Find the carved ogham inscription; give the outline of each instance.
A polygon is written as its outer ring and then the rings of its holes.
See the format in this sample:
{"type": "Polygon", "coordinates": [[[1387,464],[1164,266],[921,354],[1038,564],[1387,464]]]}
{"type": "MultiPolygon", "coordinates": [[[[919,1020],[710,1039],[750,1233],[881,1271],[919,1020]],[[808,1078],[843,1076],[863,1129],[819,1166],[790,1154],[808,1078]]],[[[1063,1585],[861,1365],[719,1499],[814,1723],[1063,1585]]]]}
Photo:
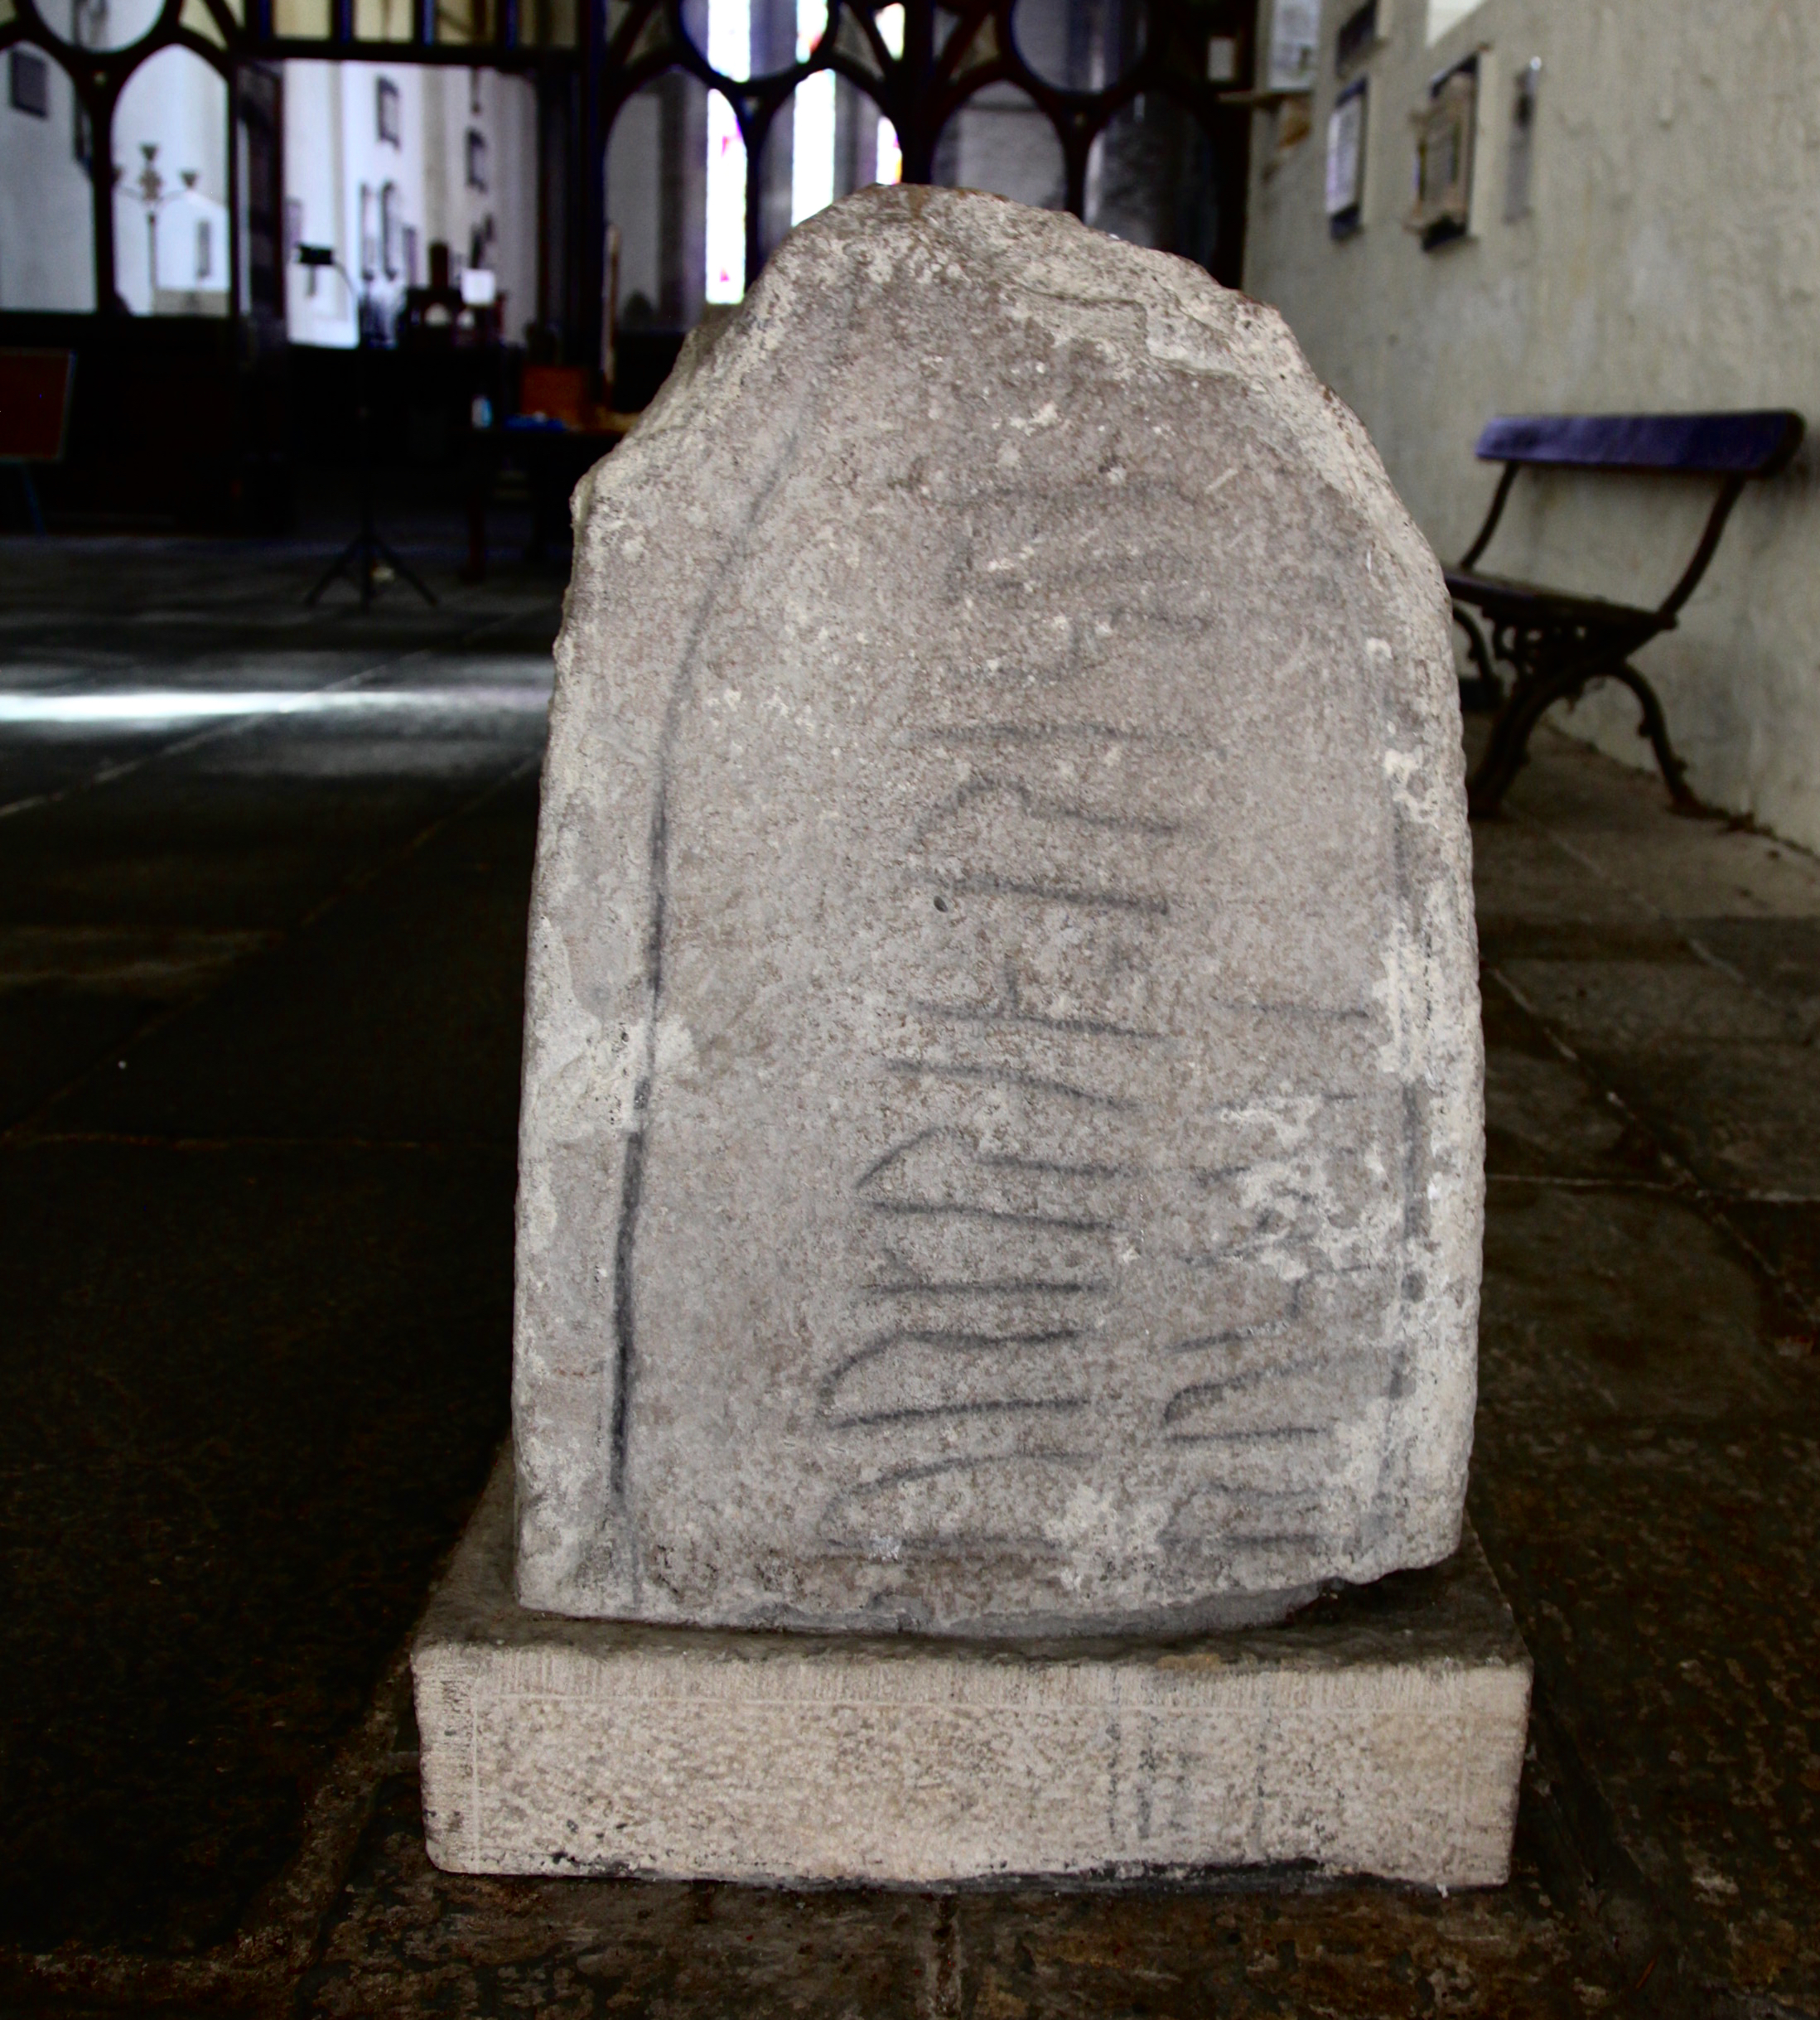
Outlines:
{"type": "Polygon", "coordinates": [[[873,1397],[874,1419],[900,1427],[896,1462],[833,1501],[828,1532],[869,1524],[873,1549],[888,1555],[965,1535],[963,1476],[1014,1472],[1023,1547],[1044,1550],[1054,1487],[1078,1476],[1077,1458],[1104,1434],[1092,1419],[1103,1386],[1094,1369],[1142,1220],[1143,1106],[1132,1057],[1168,1041],[1148,1021],[1143,982],[1170,914],[1156,849],[1180,824],[1080,780],[1081,765],[1109,772],[1126,741],[1109,732],[1002,723],[929,734],[928,743],[953,764],[957,784],[915,827],[907,855],[905,901],[940,919],[931,972],[880,1018],[881,1111],[898,1134],[860,1177],[856,1318],[864,1336],[834,1370],[826,1391],[830,1423],[850,1423],[859,1397],[873,1397]],[[1046,1443],[1009,1449],[997,1421],[1029,1414],[1045,1420],[1046,1443]],[[1071,944],[1070,973],[1060,978],[1036,943],[1049,918],[1071,944]]]}
{"type": "MultiPolygon", "coordinates": [[[[1393,1379],[1383,1333],[1395,1282],[1382,1262],[1389,1189],[1369,1185],[1361,1134],[1378,1124],[1361,1085],[1286,1095],[1270,1091],[1273,1031],[1298,1050],[1310,1034],[1372,1021],[1369,1006],[1221,999],[1218,972],[1204,975],[1205,995],[1248,1032],[1242,1098],[1194,1085],[1200,1061],[1158,1012],[1169,979],[1187,969],[1205,906],[1180,893],[1219,844],[1177,775],[1208,768],[1207,751],[1103,724],[1019,720],[927,732],[958,781],[912,828],[903,900],[940,918],[930,973],[879,1018],[880,1107],[897,1133],[860,1174],[855,1340],[823,1379],[821,1408],[830,1430],[886,1433],[891,1456],[831,1497],[823,1529],[889,1558],[976,1542],[982,1505],[1002,1505],[1009,1537],[1036,1559],[1060,1557],[1079,1486],[1102,1464],[1145,1461],[1158,1492],[1132,1510],[1143,1531],[1100,1539],[1136,1557],[1207,1538],[1224,1558],[1301,1548],[1340,1505],[1363,1520],[1376,1479],[1350,1467],[1335,1441],[1393,1379]],[[1325,1475],[1319,1489],[1265,1487],[1286,1449],[1304,1471],[1318,1447],[1325,1475]],[[1187,1104],[1201,1129],[1185,1146],[1165,1127],[1187,1104]]],[[[1133,642],[1128,610],[1093,629],[1133,642]]]]}
{"type": "Polygon", "coordinates": [[[1453,680],[1438,574],[1349,418],[1316,385],[1276,319],[1187,267],[987,198],[875,191],[805,225],[585,494],[552,724],[533,914],[520,1186],[516,1389],[520,1594],[534,1607],[661,1621],[1018,1635],[1275,1618],[1320,1586],[1445,1555],[1457,1533],[1472,1403],[1480,1172],[1476,1001],[1453,680]]]}

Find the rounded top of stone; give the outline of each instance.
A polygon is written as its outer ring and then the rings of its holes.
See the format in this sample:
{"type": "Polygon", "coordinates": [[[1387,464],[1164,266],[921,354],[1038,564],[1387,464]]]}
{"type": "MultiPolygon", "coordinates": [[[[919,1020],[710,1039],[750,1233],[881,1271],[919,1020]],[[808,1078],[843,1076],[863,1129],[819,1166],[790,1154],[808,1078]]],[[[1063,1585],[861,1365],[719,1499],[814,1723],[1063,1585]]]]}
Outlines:
{"type": "MultiPolygon", "coordinates": [[[[1275,436],[1304,475],[1320,480],[1375,520],[1389,561],[1409,574],[1408,588],[1434,602],[1444,596],[1438,562],[1402,506],[1364,428],[1344,402],[1316,378],[1278,311],[1220,283],[1195,262],[1092,230],[1069,213],[1034,208],[987,191],[905,184],[870,186],[826,208],[788,234],[741,304],[691,331],[673,371],[627,442],[635,450],[683,423],[710,428],[767,368],[780,346],[799,346],[808,328],[833,317],[851,321],[868,295],[904,297],[906,330],[928,350],[944,341],[955,376],[982,370],[998,331],[1036,325],[1058,343],[1091,346],[1097,370],[1111,384],[1144,370],[1190,375],[1245,394],[1253,427],[1275,436]]],[[[593,485],[635,478],[637,454],[598,465],[577,505],[579,524],[593,485]]]]}

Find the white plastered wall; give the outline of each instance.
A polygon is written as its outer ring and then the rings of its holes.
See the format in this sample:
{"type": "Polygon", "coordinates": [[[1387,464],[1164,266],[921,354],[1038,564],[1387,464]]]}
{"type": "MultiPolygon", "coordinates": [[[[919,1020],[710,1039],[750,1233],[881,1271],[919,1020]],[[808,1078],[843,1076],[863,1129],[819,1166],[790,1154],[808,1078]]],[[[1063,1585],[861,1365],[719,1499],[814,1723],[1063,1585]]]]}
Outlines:
{"type": "MultiPolygon", "coordinates": [[[[88,311],[94,307],[91,184],[75,151],[76,100],[68,75],[59,65],[46,58],[48,104],[44,118],[17,109],[0,96],[0,309],[88,311]]],[[[5,77],[5,60],[0,58],[0,80],[5,77]]]]}
{"type": "MultiPolygon", "coordinates": [[[[304,60],[286,64],[285,196],[301,206],[301,236],[305,242],[329,244],[357,283],[362,282],[360,192],[363,183],[377,196],[389,181],[397,189],[402,220],[418,232],[418,283],[427,279],[428,245],[438,239],[450,244],[454,273],[466,264],[475,226],[495,220],[489,258],[507,295],[509,338],[535,312],[537,257],[536,107],[534,89],[526,80],[484,71],[304,60]],[[396,146],[379,138],[376,93],[382,75],[399,91],[400,139],[396,146]],[[476,127],[487,142],[487,189],[467,186],[466,136],[476,127]]],[[[292,265],[287,275],[289,330],[294,341],[345,346],[355,342],[355,326],[348,290],[336,273],[318,271],[312,294],[308,271],[292,265]]],[[[394,308],[409,282],[401,263],[394,278],[383,273],[383,258],[368,287],[394,308]]]]}
{"type": "Polygon", "coordinates": [[[121,177],[115,188],[115,273],[118,292],[134,314],[153,311],[152,231],[142,195],[145,144],[156,147],[155,167],[162,186],[156,209],[157,273],[160,312],[227,314],[228,309],[226,85],[218,72],[189,50],[170,46],[152,56],[129,77],[115,108],[112,155],[121,177]],[[205,215],[211,231],[210,272],[198,278],[196,269],[196,227],[205,215]],[[194,196],[185,193],[185,175],[196,177],[194,196]]]}
{"type": "MultiPolygon", "coordinates": [[[[287,203],[298,205],[297,234],[300,243],[329,245],[349,273],[358,278],[359,252],[346,228],[348,168],[343,142],[343,98],[335,64],[312,60],[292,60],[284,68],[285,138],[284,189],[287,203]]],[[[348,287],[334,270],[305,268],[293,263],[286,268],[287,326],[292,341],[340,347],[352,346],[355,336],[355,316],[348,287]]]]}
{"type": "Polygon", "coordinates": [[[491,71],[451,69],[427,72],[424,77],[425,136],[424,139],[425,243],[441,239],[451,248],[451,273],[457,276],[470,263],[476,231],[485,239],[485,263],[495,271],[505,302],[504,333],[509,341],[537,314],[536,91],[528,79],[491,71]],[[485,189],[473,187],[468,178],[467,133],[478,129],[485,140],[485,189]]]}
{"type": "MultiPolygon", "coordinates": [[[[1259,114],[1254,140],[1246,288],[1282,310],[1315,368],[1362,416],[1409,507],[1444,559],[1456,558],[1475,533],[1498,472],[1470,455],[1480,427],[1494,413],[1794,406],[1820,428],[1820,7],[1774,0],[1484,0],[1429,46],[1425,0],[1379,0],[1389,32],[1363,65],[1371,80],[1364,230],[1335,243],[1323,214],[1324,133],[1336,90],[1333,37],[1352,0],[1326,0],[1313,133],[1299,148],[1276,152],[1273,114],[1259,114]],[[1402,226],[1412,172],[1410,113],[1425,100],[1429,77],[1476,47],[1484,49],[1472,236],[1430,253],[1402,226]],[[1504,218],[1514,75],[1533,56],[1542,61],[1528,216],[1504,218]]],[[[1807,450],[1788,475],[1747,489],[1711,569],[1675,631],[1648,646],[1639,662],[1660,689],[1697,790],[1820,848],[1820,477],[1807,450]]],[[[1484,565],[1499,573],[1649,604],[1659,600],[1690,555],[1712,491],[1708,482],[1524,476],[1484,565]]],[[[1626,761],[1649,765],[1629,699],[1607,690],[1559,719],[1626,761]]]]}

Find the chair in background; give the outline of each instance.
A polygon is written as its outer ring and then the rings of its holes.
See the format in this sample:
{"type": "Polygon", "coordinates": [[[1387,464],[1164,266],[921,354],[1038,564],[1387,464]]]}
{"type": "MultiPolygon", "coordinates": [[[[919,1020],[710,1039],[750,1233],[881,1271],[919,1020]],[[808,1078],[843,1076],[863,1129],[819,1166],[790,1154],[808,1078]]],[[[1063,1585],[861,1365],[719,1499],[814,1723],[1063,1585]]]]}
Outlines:
{"type": "Polygon", "coordinates": [[[31,466],[34,462],[56,464],[63,460],[75,371],[75,354],[67,350],[0,349],[0,462],[13,466],[20,476],[32,529],[41,536],[47,530],[31,466]]]}

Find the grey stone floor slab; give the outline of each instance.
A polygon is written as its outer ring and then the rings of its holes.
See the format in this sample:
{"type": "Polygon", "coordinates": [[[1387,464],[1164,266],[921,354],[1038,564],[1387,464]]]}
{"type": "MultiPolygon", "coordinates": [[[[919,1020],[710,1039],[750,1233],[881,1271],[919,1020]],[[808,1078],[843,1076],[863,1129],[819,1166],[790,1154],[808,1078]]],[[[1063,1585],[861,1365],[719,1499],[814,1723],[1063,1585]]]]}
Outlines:
{"type": "Polygon", "coordinates": [[[1602,1037],[1586,1047],[1602,1075],[1704,1185],[1722,1192],[1736,1191],[1773,1198],[1820,1200],[1820,1083],[1814,1047],[1799,1043],[1665,1041],[1632,1050],[1605,1046],[1602,1037]]]}
{"type": "Polygon", "coordinates": [[[1610,902],[1610,893],[1620,893],[1634,909],[1670,917],[1812,917],[1820,913],[1820,862],[1774,838],[1713,819],[1687,819],[1668,814],[1658,782],[1639,773],[1626,782],[1641,789],[1654,782],[1657,797],[1643,790],[1613,791],[1610,776],[1620,769],[1585,745],[1552,732],[1546,735],[1550,761],[1533,766],[1509,803],[1508,825],[1547,838],[1553,850],[1581,867],[1588,906],[1610,902]]]}
{"type": "MultiPolygon", "coordinates": [[[[177,1956],[225,1938],[299,1846],[307,1814],[477,1489],[504,1419],[520,981],[539,708],[384,707],[382,738],[326,734],[310,715],[251,718],[206,744],[69,727],[52,737],[0,722],[0,764],[36,803],[0,819],[0,1516],[12,1600],[0,1636],[7,1683],[0,1726],[0,1940],[177,1956]]],[[[519,592],[516,623],[542,622],[543,652],[461,654],[459,639],[493,613],[447,607],[428,635],[311,657],[270,649],[302,597],[213,624],[206,658],[168,629],[148,637],[127,595],[100,608],[33,598],[41,577],[2,555],[5,635],[40,624],[36,667],[18,655],[9,685],[46,693],[41,663],[56,647],[59,691],[104,702],[123,685],[281,691],[418,655],[416,678],[438,689],[545,689],[554,598],[542,582],[519,592]]],[[[159,576],[154,547],[121,564],[158,597],[244,587],[220,551],[159,576]]],[[[70,553],[54,542],[31,564],[70,582],[70,553]]]]}
{"type": "Polygon", "coordinates": [[[360,1712],[504,1427],[512,1153],[133,1143],[115,1139],[0,1148],[0,1307],[7,1314],[0,1363],[0,1532],[7,1539],[8,1604],[0,1624],[6,1781],[0,1786],[0,1942],[114,1942],[178,1953],[228,1936],[253,1895],[293,1854],[307,1798],[360,1712]]]}
{"type": "Polygon", "coordinates": [[[1693,919],[1684,922],[1687,932],[1712,954],[1736,971],[1745,980],[1764,992],[1794,1003],[1810,1019],[1820,1001],[1820,919],[1785,917],[1771,920],[1726,918],[1693,919]]]}
{"type": "Polygon", "coordinates": [[[1738,1348],[1758,1330],[1764,1292],[1749,1258],[1683,1193],[1608,1186],[1565,1186],[1519,1179],[1493,1182],[1499,1211],[1487,1235],[1488,1292],[1480,1331],[1482,1385],[1496,1394],[1500,1423],[1707,1421],[1758,1409],[1774,1418],[1789,1400],[1782,1371],[1771,1354],[1738,1348]]]}
{"type": "Polygon", "coordinates": [[[1488,1052],[1486,1084],[1488,1176],[1495,1178],[1518,1175],[1617,1178],[1626,1175],[1624,1155],[1630,1127],[1622,1112],[1586,1087],[1583,1075],[1560,1057],[1503,1049],[1488,1052]]]}
{"type": "Polygon", "coordinates": [[[405,1766],[385,1782],[342,1906],[302,1985],[300,2013],[331,2020],[376,2014],[545,2013],[858,2016],[921,2020],[965,2013],[1008,2020],[1100,2020],[1111,2014],[1176,2020],[1334,2013],[1394,2020],[1450,2013],[1522,2020],[1576,2013],[1576,1962],[1562,1921],[1542,1905],[1532,1876],[1507,1889],[1462,1893],[1320,1880],[1279,1872],[1253,1889],[1055,1889],[938,1894],[833,1889],[812,1892],[658,1882],[484,1880],[441,1874],[424,1858],[416,1776],[405,1766]]]}
{"type": "Polygon", "coordinates": [[[1801,1022],[1798,1011],[1740,987],[1732,977],[1689,958],[1677,963],[1621,959],[1505,959],[1495,970],[1547,1022],[1572,1037],[1593,1039],[1607,1050],[1626,1052],[1664,1040],[1774,1042],[1801,1037],[1801,1022]]]}
{"type": "Polygon", "coordinates": [[[1531,826],[1518,827],[1513,819],[1489,846],[1475,829],[1474,876],[1477,909],[1482,928],[1503,928],[1513,921],[1624,927],[1636,920],[1638,910],[1634,899],[1610,880],[1589,876],[1585,867],[1558,847],[1547,834],[1531,826]]]}
{"type": "Polygon", "coordinates": [[[181,1020],[147,1036],[123,1071],[94,1073],[43,1109],[29,1126],[36,1133],[495,1144],[509,1152],[516,1137],[517,1075],[507,1071],[476,1081],[471,1059],[515,1060],[520,1027],[529,831],[536,783],[520,765],[506,770],[480,805],[464,792],[457,829],[392,862],[380,880],[351,892],[307,935],[273,948],[264,959],[234,974],[181,1020]],[[196,1061],[214,1059],[214,1070],[199,1083],[196,1061]],[[400,945],[411,948],[410,960],[391,958],[400,945]]]}
{"type": "Polygon", "coordinates": [[[1801,1364],[1815,1354],[1820,1333],[1820,1201],[1728,1198],[1723,1206],[1725,1220],[1777,1286],[1777,1322],[1767,1334],[1770,1346],[1778,1357],[1801,1364]]]}

